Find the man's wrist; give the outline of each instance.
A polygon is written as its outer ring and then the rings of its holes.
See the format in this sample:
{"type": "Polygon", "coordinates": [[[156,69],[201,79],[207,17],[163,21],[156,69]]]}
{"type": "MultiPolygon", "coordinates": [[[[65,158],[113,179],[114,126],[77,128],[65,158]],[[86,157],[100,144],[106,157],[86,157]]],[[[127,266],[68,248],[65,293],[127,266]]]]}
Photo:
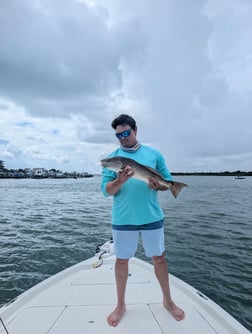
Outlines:
{"type": "Polygon", "coordinates": [[[121,182],[119,178],[117,178],[116,180],[115,178],[115,183],[121,186],[123,184],[122,180],[121,182]]]}

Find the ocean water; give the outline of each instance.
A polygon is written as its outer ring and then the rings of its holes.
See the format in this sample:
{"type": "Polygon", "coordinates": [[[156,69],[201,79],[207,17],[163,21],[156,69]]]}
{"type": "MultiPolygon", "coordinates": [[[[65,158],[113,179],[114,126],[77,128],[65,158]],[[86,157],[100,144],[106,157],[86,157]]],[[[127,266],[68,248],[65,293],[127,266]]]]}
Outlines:
{"type": "MultiPolygon", "coordinates": [[[[0,179],[0,306],[42,280],[65,268],[94,255],[96,246],[111,238],[111,226],[110,226],[112,198],[104,198],[100,191],[100,177],[77,179],[45,179],[41,180],[31,179],[0,179]]],[[[170,272],[193,286],[212,299],[230,313],[246,327],[252,331],[252,176],[242,180],[236,180],[232,177],[198,176],[177,176],[176,180],[188,183],[188,187],[184,189],[176,200],[167,192],[160,192],[160,203],[166,215],[165,226],[166,254],[170,272]]],[[[141,244],[136,255],[146,260],[141,244]]]]}

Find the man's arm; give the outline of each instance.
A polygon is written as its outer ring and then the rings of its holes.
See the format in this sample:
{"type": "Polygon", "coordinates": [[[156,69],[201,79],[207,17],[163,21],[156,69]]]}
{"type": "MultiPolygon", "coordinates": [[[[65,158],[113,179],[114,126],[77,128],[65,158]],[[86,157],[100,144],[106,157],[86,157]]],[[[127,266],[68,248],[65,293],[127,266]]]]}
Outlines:
{"type": "Polygon", "coordinates": [[[106,189],[107,193],[111,195],[115,195],[120,189],[125,182],[131,177],[134,175],[134,171],[132,170],[130,166],[126,166],[122,169],[121,169],[117,175],[117,177],[115,180],[111,181],[106,184],[106,189]]]}

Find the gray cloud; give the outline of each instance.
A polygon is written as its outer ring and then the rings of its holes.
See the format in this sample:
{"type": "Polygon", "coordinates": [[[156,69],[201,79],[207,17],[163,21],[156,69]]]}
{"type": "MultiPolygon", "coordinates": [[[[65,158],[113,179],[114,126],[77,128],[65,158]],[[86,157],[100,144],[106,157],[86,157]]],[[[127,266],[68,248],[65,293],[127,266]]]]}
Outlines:
{"type": "Polygon", "coordinates": [[[107,24],[108,14],[104,9],[90,7],[81,2],[68,0],[64,2],[64,7],[60,1],[16,1],[12,0],[5,4],[1,11],[0,17],[3,28],[0,32],[1,49],[0,54],[0,70],[1,74],[0,85],[1,94],[25,106],[30,113],[42,116],[54,115],[63,117],[71,113],[83,113],[85,104],[92,104],[91,109],[95,108],[97,98],[106,98],[113,91],[122,87],[122,74],[120,68],[121,59],[132,58],[142,46],[137,43],[138,35],[141,41],[139,30],[134,30],[134,44],[133,49],[131,40],[132,32],[132,23],[126,22],[117,29],[109,28],[107,24]]]}
{"type": "Polygon", "coordinates": [[[0,3],[1,28],[0,33],[0,136],[1,140],[0,155],[14,165],[15,161],[26,164],[34,162],[74,168],[74,162],[78,169],[84,159],[91,166],[95,166],[100,157],[105,155],[118,145],[110,125],[113,118],[121,112],[130,113],[135,117],[139,126],[138,134],[141,141],[154,145],[163,152],[172,170],[251,169],[251,123],[252,51],[251,36],[252,26],[250,18],[252,3],[240,0],[219,1],[215,0],[193,1],[150,1],[106,0],[89,5],[85,1],[69,0],[63,1],[35,0],[11,0],[0,3]]]}

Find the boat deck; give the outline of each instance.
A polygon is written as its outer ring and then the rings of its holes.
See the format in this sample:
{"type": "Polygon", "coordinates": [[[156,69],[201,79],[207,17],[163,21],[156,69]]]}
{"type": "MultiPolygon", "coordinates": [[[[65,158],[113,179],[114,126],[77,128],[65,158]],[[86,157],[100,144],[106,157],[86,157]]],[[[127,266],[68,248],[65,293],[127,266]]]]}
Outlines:
{"type": "MultiPolygon", "coordinates": [[[[212,334],[233,334],[250,333],[245,328],[220,307],[190,286],[170,274],[170,281],[173,298],[179,306],[185,310],[186,316],[185,320],[177,322],[162,305],[162,297],[159,285],[153,272],[153,266],[135,258],[130,260],[130,270],[126,295],[127,311],[117,328],[108,326],[106,319],[108,315],[113,309],[116,303],[116,292],[114,274],[114,257],[105,258],[103,264],[97,268],[92,267],[97,260],[95,256],[55,275],[22,294],[12,303],[0,309],[0,316],[3,320],[9,334],[60,334],[117,333],[124,334],[141,332],[145,334],[176,334],[193,334],[197,333],[212,334]]],[[[6,333],[1,323],[0,325],[0,333],[6,333]]]]}

